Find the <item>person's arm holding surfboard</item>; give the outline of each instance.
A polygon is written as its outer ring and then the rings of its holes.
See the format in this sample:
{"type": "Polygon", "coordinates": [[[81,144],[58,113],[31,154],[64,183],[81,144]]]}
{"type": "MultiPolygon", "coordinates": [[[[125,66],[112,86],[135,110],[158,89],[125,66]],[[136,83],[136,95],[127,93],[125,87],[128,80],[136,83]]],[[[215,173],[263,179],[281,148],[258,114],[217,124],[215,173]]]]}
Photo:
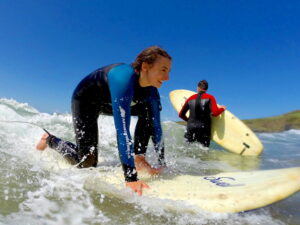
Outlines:
{"type": "Polygon", "coordinates": [[[155,88],[156,89],[152,89],[151,99],[150,104],[151,102],[150,117],[152,125],[152,142],[153,140],[155,150],[158,154],[158,160],[160,168],[156,169],[157,172],[161,172],[164,167],[166,167],[164,151],[164,146],[163,133],[161,125],[160,112],[162,108],[160,101],[160,97],[157,89],[155,88]]]}
{"type": "Polygon", "coordinates": [[[116,69],[111,71],[108,77],[112,102],[112,106],[115,125],[117,136],[117,140],[120,160],[123,168],[126,185],[126,187],[129,187],[135,192],[139,195],[142,195],[142,188],[150,188],[147,184],[142,181],[138,180],[137,173],[135,166],[134,159],[133,144],[129,128],[130,126],[130,118],[131,114],[130,109],[130,105],[132,100],[133,92],[133,84],[132,79],[135,78],[131,76],[133,68],[129,67],[121,70],[116,69]],[[124,77],[129,77],[125,80],[124,77]]]}
{"type": "MultiPolygon", "coordinates": [[[[119,153],[125,176],[126,186],[131,188],[135,192],[136,192],[141,196],[143,188],[149,188],[148,184],[138,180],[137,175],[134,158],[133,144],[129,129],[131,112],[130,107],[135,89],[135,86],[133,80],[134,76],[130,77],[130,79],[124,79],[124,76],[113,76],[109,78],[109,84],[110,88],[113,112],[117,134],[117,137],[119,153]]],[[[157,52],[152,58],[147,51],[143,52],[137,57],[136,63],[132,64],[133,68],[138,75],[138,85],[142,88],[153,86],[151,87],[159,88],[163,82],[169,79],[169,74],[171,67],[171,57],[166,53],[157,48],[157,52]],[[149,62],[143,60],[151,58],[149,62]]],[[[131,74],[130,68],[128,72],[128,74],[131,74]]]]}
{"type": "Polygon", "coordinates": [[[211,115],[216,117],[223,113],[226,109],[226,105],[225,107],[224,105],[218,106],[216,102],[215,97],[210,95],[211,105],[211,113],[212,111],[211,115]]]}
{"type": "Polygon", "coordinates": [[[163,168],[167,165],[165,164],[164,149],[163,134],[162,130],[160,116],[161,107],[160,98],[157,88],[149,87],[147,90],[147,96],[144,101],[143,106],[148,111],[143,116],[139,118],[137,125],[138,129],[136,129],[135,134],[135,141],[134,145],[135,149],[135,163],[138,171],[141,170],[146,170],[149,174],[153,175],[161,173],[163,168]],[[147,146],[150,138],[150,136],[153,142],[155,151],[158,153],[159,168],[155,168],[150,165],[147,161],[145,157],[147,149],[147,146]],[[141,124],[148,124],[141,131],[141,124]]]}
{"type": "Polygon", "coordinates": [[[185,121],[188,121],[188,117],[186,116],[186,112],[187,113],[189,109],[189,105],[188,103],[189,99],[188,98],[185,102],[185,103],[181,109],[179,113],[179,117],[185,121]]]}

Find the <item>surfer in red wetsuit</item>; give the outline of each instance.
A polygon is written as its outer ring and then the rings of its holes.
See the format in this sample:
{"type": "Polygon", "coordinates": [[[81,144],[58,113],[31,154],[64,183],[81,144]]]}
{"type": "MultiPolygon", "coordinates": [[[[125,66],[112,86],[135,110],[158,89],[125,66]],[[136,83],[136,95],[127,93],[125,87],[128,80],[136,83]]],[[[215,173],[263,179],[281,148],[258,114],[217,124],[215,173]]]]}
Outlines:
{"type": "Polygon", "coordinates": [[[185,134],[185,138],[186,138],[188,142],[194,142],[196,141],[200,143],[205,147],[209,147],[210,143],[211,135],[211,116],[219,116],[227,107],[223,106],[218,107],[218,106],[214,97],[206,92],[208,88],[208,82],[205,80],[203,80],[198,83],[198,88],[197,93],[188,98],[179,113],[179,117],[186,121],[187,121],[187,130],[185,134]],[[190,114],[189,118],[187,118],[186,114],[189,110],[190,114]]]}

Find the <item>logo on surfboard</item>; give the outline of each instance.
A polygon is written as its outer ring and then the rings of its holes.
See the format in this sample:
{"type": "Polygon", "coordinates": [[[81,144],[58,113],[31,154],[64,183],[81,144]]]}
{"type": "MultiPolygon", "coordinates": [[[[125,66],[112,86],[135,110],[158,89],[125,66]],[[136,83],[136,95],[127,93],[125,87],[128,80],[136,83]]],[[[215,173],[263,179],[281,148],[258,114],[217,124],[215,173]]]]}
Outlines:
{"type": "Polygon", "coordinates": [[[243,184],[232,184],[228,182],[232,181],[231,182],[236,180],[232,177],[215,177],[211,176],[213,177],[204,177],[204,179],[209,181],[214,184],[218,186],[225,187],[243,186],[245,185],[243,184]]]}

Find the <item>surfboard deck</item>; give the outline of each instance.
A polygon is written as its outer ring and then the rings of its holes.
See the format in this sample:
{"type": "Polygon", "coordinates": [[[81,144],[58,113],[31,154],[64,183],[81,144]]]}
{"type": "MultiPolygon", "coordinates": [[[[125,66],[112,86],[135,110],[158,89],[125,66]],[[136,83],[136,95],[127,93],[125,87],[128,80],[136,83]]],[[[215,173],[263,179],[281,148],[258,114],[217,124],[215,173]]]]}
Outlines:
{"type": "MultiPolygon", "coordinates": [[[[214,175],[203,176],[185,175],[172,175],[168,174],[162,175],[156,178],[144,175],[144,177],[139,174],[140,178],[146,182],[151,188],[143,190],[143,197],[154,199],[173,201],[181,203],[209,211],[224,213],[241,212],[260,208],[279,201],[287,197],[300,190],[300,167],[283,169],[244,172],[239,172],[221,173],[214,175]]],[[[87,189],[91,189],[98,192],[102,193],[104,184],[110,185],[109,189],[117,194],[125,189],[123,174],[122,169],[112,172],[98,173],[87,180],[85,185],[87,189]]]]}
{"type": "MultiPolygon", "coordinates": [[[[217,117],[212,117],[212,129],[211,134],[212,140],[226,149],[231,152],[242,155],[250,155],[254,156],[262,154],[263,149],[263,145],[254,132],[239,119],[228,110],[226,109],[222,114],[217,117]]],[[[197,92],[181,89],[179,90],[175,90],[170,92],[169,96],[172,104],[176,111],[179,113],[186,100],[191,96],[197,92]]]]}

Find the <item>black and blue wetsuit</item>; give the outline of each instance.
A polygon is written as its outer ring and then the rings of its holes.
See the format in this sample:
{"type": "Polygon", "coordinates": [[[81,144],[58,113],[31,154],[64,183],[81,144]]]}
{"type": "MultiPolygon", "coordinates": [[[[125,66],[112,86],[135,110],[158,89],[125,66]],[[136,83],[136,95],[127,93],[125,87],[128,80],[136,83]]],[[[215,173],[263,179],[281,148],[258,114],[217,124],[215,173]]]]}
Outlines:
{"type": "Polygon", "coordinates": [[[98,69],[87,76],[80,82],[73,93],[72,102],[72,113],[73,121],[76,137],[76,145],[62,140],[54,136],[50,135],[47,140],[47,144],[52,148],[63,154],[65,158],[73,164],[77,164],[80,168],[96,166],[98,161],[98,126],[97,121],[99,114],[113,115],[116,129],[119,154],[122,166],[124,170],[125,180],[129,182],[137,180],[137,174],[135,169],[134,154],[145,154],[150,137],[152,138],[154,144],[155,150],[159,152],[159,162],[164,165],[164,149],[160,116],[161,107],[159,94],[157,88],[151,86],[142,88],[139,84],[139,75],[135,73],[133,68],[127,64],[113,64],[108,66],[98,69]],[[131,115],[139,116],[135,131],[134,144],[129,130],[131,115]]]}

